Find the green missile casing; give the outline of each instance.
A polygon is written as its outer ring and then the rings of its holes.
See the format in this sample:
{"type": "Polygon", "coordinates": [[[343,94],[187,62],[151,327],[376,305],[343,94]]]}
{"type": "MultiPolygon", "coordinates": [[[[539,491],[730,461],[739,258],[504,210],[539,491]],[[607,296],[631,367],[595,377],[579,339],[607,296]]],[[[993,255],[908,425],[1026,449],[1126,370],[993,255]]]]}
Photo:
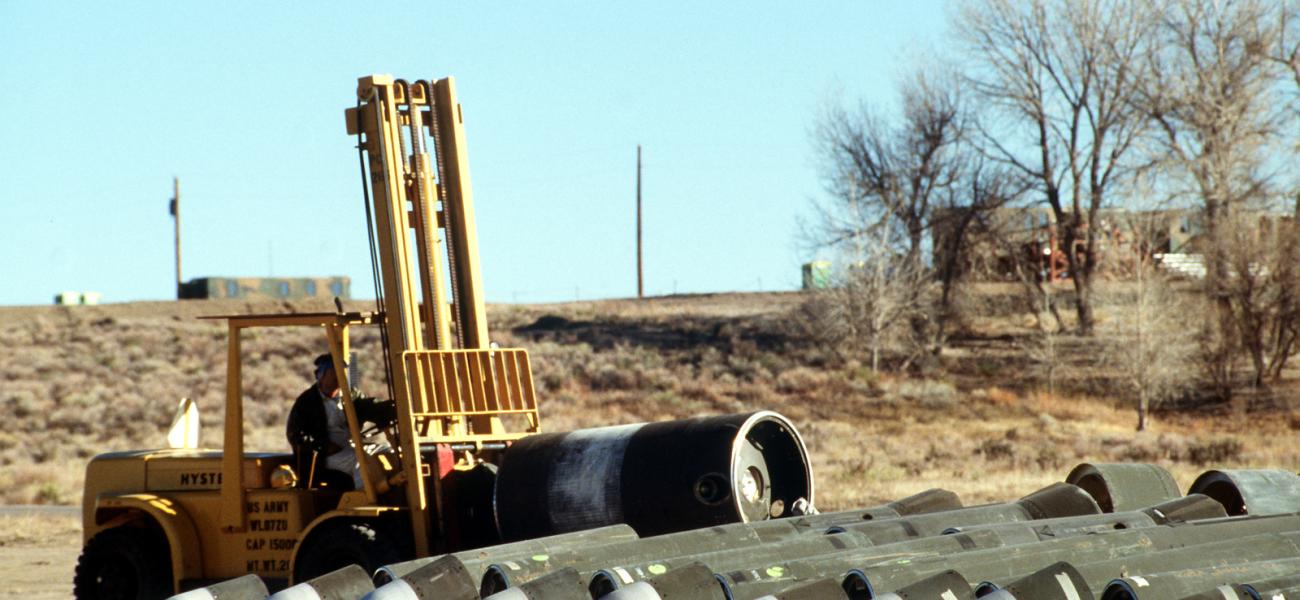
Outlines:
{"type": "Polygon", "coordinates": [[[478,600],[480,596],[476,580],[456,557],[444,554],[433,562],[424,565],[398,579],[385,583],[366,596],[361,600],[415,600],[431,598],[442,600],[478,600]]]}
{"type": "Polygon", "coordinates": [[[501,592],[485,597],[484,600],[524,600],[563,599],[586,600],[589,596],[583,580],[578,571],[570,567],[566,567],[552,572],[519,586],[510,588],[501,592]]]}
{"type": "Polygon", "coordinates": [[[1245,587],[1257,597],[1263,600],[1300,600],[1300,571],[1290,575],[1254,582],[1246,583],[1245,587]]]}
{"type": "Polygon", "coordinates": [[[1083,488],[1094,498],[1105,512],[1115,512],[1135,510],[1179,497],[1180,493],[1177,484],[1171,474],[1161,466],[1147,463],[1084,463],[1072,468],[1065,481],[1083,488]]]}
{"type": "Polygon", "coordinates": [[[271,596],[269,600],[300,600],[311,598],[322,600],[349,600],[359,598],[375,590],[369,574],[360,566],[352,564],[282,590],[271,596]]]}
{"type": "Polygon", "coordinates": [[[874,545],[870,539],[860,534],[846,532],[826,535],[806,535],[779,542],[700,553],[634,563],[626,563],[613,559],[603,559],[597,563],[602,567],[593,570],[590,587],[593,594],[599,596],[636,581],[652,578],[694,563],[702,563],[717,571],[740,568],[747,565],[778,562],[785,557],[823,555],[854,549],[868,548],[874,545]]]}
{"type": "Polygon", "coordinates": [[[1294,513],[1300,510],[1300,476],[1291,471],[1272,469],[1225,469],[1208,471],[1199,475],[1189,488],[1189,493],[1202,493],[1218,500],[1225,505],[1230,515],[1261,515],[1294,513]]]}
{"type": "Polygon", "coordinates": [[[823,578],[788,588],[774,594],[762,596],[757,600],[850,600],[849,596],[843,589],[838,579],[828,578],[823,578]]]}
{"type": "MultiPolygon", "coordinates": [[[[838,535],[805,536],[765,543],[736,545],[718,550],[672,555],[676,547],[651,558],[638,560],[657,538],[644,540],[641,554],[612,558],[604,556],[586,564],[594,566],[592,589],[605,592],[617,587],[660,574],[689,562],[700,561],[719,572],[727,572],[758,564],[776,564],[792,558],[835,553],[848,550],[894,543],[937,534],[952,523],[1022,520],[1065,514],[1096,514],[1099,510],[1095,502],[1082,489],[1066,484],[1054,484],[1013,503],[988,505],[896,519],[862,522],[831,529],[838,535]]],[[[931,545],[945,548],[956,545],[956,551],[972,548],[948,539],[931,545]]],[[[527,577],[522,568],[515,571],[527,577]]],[[[934,552],[930,548],[920,552],[934,552]]]]}
{"type": "Polygon", "coordinates": [[[809,531],[819,531],[831,526],[868,521],[887,520],[916,515],[946,512],[963,508],[960,498],[953,492],[936,487],[904,498],[900,500],[873,507],[828,513],[821,513],[749,523],[760,528],[769,524],[775,528],[783,522],[792,523],[809,531]]]}
{"type": "Polygon", "coordinates": [[[1202,592],[1181,598],[1181,600],[1255,600],[1257,596],[1253,595],[1248,586],[1244,584],[1232,584],[1230,585],[1222,585],[1212,590],[1202,592]]]}
{"type": "MultiPolygon", "coordinates": [[[[1032,545],[1021,549],[1040,551],[999,562],[987,559],[980,564],[958,567],[988,581],[1010,581],[1006,588],[1010,589],[1036,577],[1048,578],[1051,574],[1043,573],[1057,566],[1017,573],[1034,565],[1034,557],[1049,556],[1056,559],[1067,559],[1089,588],[1103,590],[1112,579],[1134,573],[1167,571],[1176,566],[1186,569],[1203,569],[1300,556],[1300,531],[1293,525],[1289,533],[1258,533],[1244,536],[1241,525],[1225,530],[1221,525],[1190,532],[1196,535],[1154,535],[1195,529],[1195,526],[1185,525],[1135,532],[1118,532],[1096,537],[1125,538],[1136,532],[1146,538],[1133,546],[1132,540],[1112,545],[1108,554],[1105,549],[1075,552],[1064,556],[1059,552],[1044,552],[1032,545]]],[[[1019,597],[1003,589],[997,600],[1061,600],[1072,599],[1070,590],[1063,587],[1034,586],[1032,595],[1019,597]]],[[[877,576],[874,581],[881,582],[888,578],[877,576]]]]}
{"type": "Polygon", "coordinates": [[[1086,535],[1024,543],[1029,536],[1041,540],[1032,523],[1023,524],[1020,533],[996,529],[966,532],[967,536],[990,535],[996,542],[962,552],[930,556],[909,556],[882,559],[870,553],[906,543],[788,562],[780,564],[783,573],[794,573],[797,577],[747,577],[738,582],[726,572],[724,579],[737,599],[761,596],[803,580],[848,573],[847,579],[859,578],[876,593],[888,592],[944,570],[954,569],[975,580],[1011,581],[1061,560],[1081,561],[1137,555],[1158,550],[1279,531],[1300,531],[1300,516],[1284,516],[1217,519],[1187,524],[1136,529],[1112,530],[1102,534],[1086,535]]]}
{"type": "MultiPolygon", "coordinates": [[[[1134,529],[1157,526],[1176,516],[1224,516],[1223,508],[1216,502],[1202,495],[1187,499],[1179,499],[1146,510],[1112,514],[1091,514],[1033,521],[1033,528],[1027,527],[1025,521],[977,526],[969,531],[989,529],[995,536],[986,536],[981,543],[970,542],[966,545],[946,539],[929,545],[897,546],[901,543],[938,535],[946,524],[967,522],[986,522],[992,514],[994,519],[1004,519],[1011,515],[1026,518],[1030,515],[1019,505],[992,505],[909,518],[857,524],[833,529],[838,535],[810,538],[802,537],[776,544],[731,549],[635,563],[611,562],[593,575],[593,589],[602,589],[632,582],[673,568],[688,561],[699,560],[723,574],[757,564],[778,564],[787,560],[875,546],[886,547],[879,552],[886,555],[914,548],[921,552],[933,552],[935,547],[953,547],[955,551],[990,548],[1127,528],[1134,529]],[[930,517],[944,517],[938,520],[922,521],[930,517]],[[915,524],[899,525],[910,521],[920,521],[915,524]]],[[[1081,512],[1096,505],[1077,488],[1062,484],[1048,489],[1064,497],[1063,503],[1043,503],[1056,512],[1081,512]]],[[[877,554],[874,550],[865,550],[857,556],[864,557],[877,554]]],[[[1037,515],[1052,514],[1045,510],[1038,510],[1037,515]]]]}
{"type": "Polygon", "coordinates": [[[1227,517],[1221,504],[1203,495],[1196,494],[1165,502],[1159,505],[1140,510],[1096,515],[1085,515],[1032,521],[1032,530],[1025,528],[1026,523],[1006,523],[968,527],[957,527],[946,529],[943,533],[967,532],[981,530],[991,530],[1005,534],[1010,545],[1015,534],[1021,533],[1025,544],[1047,539],[1056,539],[1119,530],[1148,528],[1167,524],[1206,520],[1227,517]]]}
{"type": "Polygon", "coordinates": [[[1005,543],[1003,536],[993,531],[976,531],[969,533],[934,536],[885,545],[813,556],[788,557],[783,560],[764,562],[737,558],[738,568],[714,568],[735,599],[748,599],[776,593],[798,584],[824,578],[841,578],[842,574],[864,563],[897,561],[905,563],[923,559],[941,559],[965,553],[1002,547],[1005,543]]]}
{"type": "Polygon", "coordinates": [[[1106,585],[1100,600],[1179,600],[1190,595],[1219,593],[1222,599],[1222,591],[1217,591],[1219,587],[1258,581],[1300,572],[1300,558],[1270,560],[1241,564],[1219,565],[1202,568],[1189,568],[1132,575],[1112,580],[1106,585]]]}
{"type": "MultiPolygon", "coordinates": [[[[961,574],[953,570],[949,570],[931,576],[888,593],[876,596],[876,600],[968,600],[973,598],[972,586],[961,574]]],[[[851,598],[866,597],[865,594],[858,596],[849,595],[851,598]]],[[[866,590],[856,590],[861,593],[866,590]]]]}
{"type": "MultiPolygon", "coordinates": [[[[711,573],[724,571],[718,565],[733,569],[726,577],[733,580],[768,579],[785,581],[784,585],[771,587],[764,593],[773,593],[795,584],[815,578],[806,565],[797,561],[800,572],[785,572],[783,557],[800,556],[805,562],[824,557],[833,559],[839,555],[832,553],[812,555],[788,551],[785,544],[772,544],[762,548],[723,553],[693,555],[632,567],[610,566],[592,573],[590,588],[593,597],[601,597],[614,591],[634,586],[639,582],[650,579],[666,582],[692,577],[682,568],[695,564],[703,564],[709,567],[711,573]],[[708,557],[713,563],[700,561],[708,557]],[[772,556],[777,560],[763,562],[772,556]]],[[[868,553],[877,558],[888,558],[934,556],[978,548],[994,547],[1002,543],[998,536],[991,532],[977,532],[973,534],[959,534],[927,538],[875,548],[865,547],[855,551],[855,557],[868,553]]],[[[836,538],[847,534],[835,534],[821,538],[836,538]]],[[[558,597],[546,600],[562,600],[558,597]]]]}
{"type": "Polygon", "coordinates": [[[839,526],[834,529],[864,534],[878,544],[885,544],[920,537],[936,535],[955,527],[1020,522],[1061,517],[1100,514],[1101,510],[1091,496],[1077,486],[1061,483],[1057,483],[1029,495],[1016,502],[978,506],[953,510],[940,513],[914,516],[878,522],[866,522],[839,526]]]}
{"type": "Polygon", "coordinates": [[[999,590],[987,582],[980,585],[976,592],[979,597],[989,600],[1039,599],[1064,597],[1076,600],[1083,598],[1093,599],[1095,596],[1083,575],[1070,563],[1062,561],[1051,565],[1012,582],[999,590]],[[982,593],[985,588],[994,588],[990,593],[982,593]]]}
{"type": "MultiPolygon", "coordinates": [[[[624,523],[609,526],[469,550],[449,554],[460,560],[475,580],[480,579],[487,566],[498,560],[526,560],[530,557],[554,553],[573,548],[590,548],[605,544],[624,542],[638,539],[636,532],[624,523]]],[[[381,585],[399,578],[439,559],[440,555],[391,564],[380,568],[374,575],[375,585],[381,585]]]]}
{"type": "MultiPolygon", "coordinates": [[[[828,525],[847,521],[857,522],[869,517],[872,521],[898,518],[899,514],[916,514],[921,510],[943,510],[959,502],[955,494],[945,490],[931,489],[882,506],[834,513],[775,519],[751,523],[736,523],[645,538],[584,547],[571,547],[550,552],[511,556],[482,565],[483,591],[494,593],[531,580],[556,568],[571,566],[589,573],[607,565],[613,559],[626,564],[657,561],[734,548],[750,548],[805,536],[820,538],[828,525]]],[[[654,572],[646,571],[638,580],[654,576],[654,572]]]]}
{"type": "MultiPolygon", "coordinates": [[[[592,596],[609,600],[730,600],[717,579],[708,567],[700,563],[692,563],[681,568],[673,578],[655,577],[635,583],[604,596],[592,596]]],[[[581,600],[576,598],[564,600],[581,600]]]]}

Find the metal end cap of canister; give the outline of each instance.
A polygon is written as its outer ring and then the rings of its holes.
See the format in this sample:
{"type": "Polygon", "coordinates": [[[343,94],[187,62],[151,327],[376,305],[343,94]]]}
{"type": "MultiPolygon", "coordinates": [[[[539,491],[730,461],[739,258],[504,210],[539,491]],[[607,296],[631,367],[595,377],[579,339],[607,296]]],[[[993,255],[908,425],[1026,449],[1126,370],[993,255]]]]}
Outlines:
{"type": "MultiPolygon", "coordinates": [[[[897,589],[892,594],[896,599],[931,599],[936,600],[955,597],[966,598],[971,597],[971,586],[965,577],[955,570],[950,569],[929,576],[897,589]]],[[[889,598],[891,594],[886,594],[875,597],[878,599],[889,598]]]]}
{"type": "Polygon", "coordinates": [[[1072,484],[1057,482],[1021,498],[1017,502],[1033,519],[1044,519],[1095,514],[1100,514],[1102,510],[1093,497],[1081,488],[1072,484]]]}
{"type": "Polygon", "coordinates": [[[208,586],[188,591],[172,596],[167,600],[265,600],[269,594],[264,581],[257,574],[249,574],[224,581],[208,586]]]}
{"type": "Polygon", "coordinates": [[[316,600],[328,598],[345,597],[359,598],[375,590],[370,574],[358,565],[352,564],[290,587],[271,596],[269,600],[316,600]]]}
{"type": "Polygon", "coordinates": [[[1148,463],[1083,463],[1076,466],[1067,476],[1065,482],[1079,486],[1092,496],[1104,512],[1109,513],[1136,510],[1181,496],[1177,483],[1169,472],[1161,466],[1148,463]]]}
{"type": "Polygon", "coordinates": [[[1094,597],[1084,578],[1074,566],[1067,562],[1062,561],[1051,565],[1013,582],[984,598],[998,598],[999,600],[1015,598],[1026,600],[1072,600],[1078,598],[1090,598],[1094,597]],[[1007,596],[998,596],[998,594],[1006,591],[1007,596]]]}
{"type": "Polygon", "coordinates": [[[868,600],[874,598],[875,594],[869,579],[863,571],[854,569],[847,572],[841,582],[841,588],[850,600],[868,600]]]}
{"type": "Polygon", "coordinates": [[[1228,517],[1227,513],[1221,503],[1205,495],[1199,493],[1163,502],[1139,511],[1148,515],[1158,524],[1165,524],[1228,517]]]}
{"type": "Polygon", "coordinates": [[[839,580],[828,578],[824,578],[797,585],[784,589],[777,593],[766,597],[772,600],[848,600],[849,596],[842,588],[839,580]]]}
{"type": "Polygon", "coordinates": [[[933,513],[962,508],[963,504],[959,496],[954,492],[944,489],[932,488],[887,504],[892,509],[902,516],[933,513]]]}

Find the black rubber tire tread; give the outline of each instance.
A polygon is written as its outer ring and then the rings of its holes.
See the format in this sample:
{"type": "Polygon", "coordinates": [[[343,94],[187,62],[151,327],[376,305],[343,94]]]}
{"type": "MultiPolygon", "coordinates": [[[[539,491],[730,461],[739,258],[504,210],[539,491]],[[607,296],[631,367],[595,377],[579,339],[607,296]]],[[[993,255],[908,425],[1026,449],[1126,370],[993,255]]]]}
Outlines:
{"type": "Polygon", "coordinates": [[[379,567],[411,558],[412,554],[409,527],[403,530],[397,522],[384,520],[365,520],[345,518],[320,525],[301,545],[301,551],[295,559],[293,583],[300,583],[331,572],[351,564],[358,564],[368,573],[374,573],[379,567]]]}
{"type": "Polygon", "coordinates": [[[159,600],[174,595],[171,557],[165,535],[156,528],[133,526],[121,526],[98,533],[89,540],[78,560],[74,577],[74,597],[80,600],[159,600]]]}

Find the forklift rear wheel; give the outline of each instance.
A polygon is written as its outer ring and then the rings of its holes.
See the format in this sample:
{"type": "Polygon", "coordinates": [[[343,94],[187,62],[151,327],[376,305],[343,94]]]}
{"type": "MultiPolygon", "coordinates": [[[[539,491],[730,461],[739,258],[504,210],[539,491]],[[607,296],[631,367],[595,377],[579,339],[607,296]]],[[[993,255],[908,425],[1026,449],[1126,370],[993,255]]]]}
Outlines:
{"type": "Polygon", "coordinates": [[[380,567],[410,558],[409,540],[394,531],[399,529],[383,522],[342,520],[332,523],[325,523],[302,544],[302,550],[295,561],[294,578],[295,583],[300,583],[353,564],[359,565],[368,573],[373,573],[380,567]]]}
{"type": "Polygon", "coordinates": [[[114,600],[155,600],[173,595],[172,569],[167,543],[162,533],[158,530],[138,527],[119,527],[98,533],[85,546],[76,567],[74,581],[74,595],[79,600],[101,599],[114,600]]]}

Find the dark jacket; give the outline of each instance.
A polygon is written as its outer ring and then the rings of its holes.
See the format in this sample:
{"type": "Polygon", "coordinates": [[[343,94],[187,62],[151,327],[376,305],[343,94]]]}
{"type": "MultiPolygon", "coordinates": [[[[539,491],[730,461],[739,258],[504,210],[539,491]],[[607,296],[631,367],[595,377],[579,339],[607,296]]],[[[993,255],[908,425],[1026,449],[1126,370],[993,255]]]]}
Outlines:
{"type": "MultiPolygon", "coordinates": [[[[321,395],[314,384],[300,394],[293,404],[286,424],[286,436],[294,454],[296,470],[305,482],[312,465],[313,453],[318,453],[316,460],[320,465],[330,449],[327,419],[321,395]]],[[[393,401],[354,396],[353,405],[359,421],[388,425],[395,417],[393,401]]]]}
{"type": "Polygon", "coordinates": [[[323,404],[323,399],[315,384],[300,394],[293,404],[287,421],[286,436],[296,455],[301,451],[309,453],[313,451],[324,453],[329,445],[327,419],[323,404]]]}

